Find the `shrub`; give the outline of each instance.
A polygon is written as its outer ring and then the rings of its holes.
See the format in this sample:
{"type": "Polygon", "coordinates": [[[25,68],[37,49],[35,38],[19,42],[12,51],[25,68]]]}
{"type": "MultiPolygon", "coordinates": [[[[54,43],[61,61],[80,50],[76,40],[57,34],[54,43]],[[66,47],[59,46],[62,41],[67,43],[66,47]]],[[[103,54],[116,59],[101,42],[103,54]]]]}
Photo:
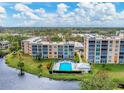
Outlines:
{"type": "Polygon", "coordinates": [[[57,71],[53,70],[55,71],[49,71],[51,74],[51,72],[56,73],[81,73],[81,71],[57,71]]]}
{"type": "Polygon", "coordinates": [[[81,82],[81,89],[86,90],[111,90],[116,88],[116,85],[109,76],[107,72],[105,71],[100,71],[98,72],[90,78],[83,78],[81,82]]]}
{"type": "Polygon", "coordinates": [[[50,64],[47,64],[47,69],[50,69],[50,64]]]}
{"type": "Polygon", "coordinates": [[[52,68],[54,64],[54,62],[51,62],[50,65],[49,73],[52,74],[52,68]]]}

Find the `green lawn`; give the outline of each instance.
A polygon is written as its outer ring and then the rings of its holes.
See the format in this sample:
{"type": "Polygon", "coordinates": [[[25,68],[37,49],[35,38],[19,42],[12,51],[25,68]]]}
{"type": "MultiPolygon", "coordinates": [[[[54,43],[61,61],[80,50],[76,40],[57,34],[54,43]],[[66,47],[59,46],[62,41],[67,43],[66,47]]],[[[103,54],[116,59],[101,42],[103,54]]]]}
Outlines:
{"type": "MultiPolygon", "coordinates": [[[[54,59],[43,59],[39,61],[37,60],[33,60],[33,58],[31,56],[22,54],[22,58],[25,65],[24,64],[24,69],[25,71],[39,76],[40,72],[41,73],[38,67],[39,64],[42,64],[42,76],[47,77],[54,79],[58,79],[62,80],[60,79],[67,80],[81,80],[82,76],[82,74],[49,74],[49,69],[46,67],[51,64],[50,63],[54,61],[54,59]]],[[[19,59],[17,55],[13,56],[14,55],[10,54],[6,56],[6,63],[10,66],[16,68],[18,68],[17,65],[19,61],[19,59]]]]}
{"type": "MultiPolygon", "coordinates": [[[[104,67],[105,70],[108,71],[109,74],[112,79],[118,82],[124,83],[124,64],[106,64],[104,67]]],[[[92,66],[95,71],[97,71],[102,70],[103,66],[102,64],[96,64],[92,66]]]]}
{"type": "MultiPolygon", "coordinates": [[[[60,79],[67,80],[81,80],[82,77],[85,76],[85,78],[89,78],[98,71],[101,70],[103,70],[103,65],[101,64],[96,64],[92,65],[92,71],[91,75],[90,73],[82,75],[83,74],[49,74],[49,69],[46,67],[51,64],[50,63],[54,61],[54,59],[43,59],[39,61],[37,60],[33,60],[31,56],[22,54],[22,58],[25,65],[24,68],[25,71],[36,75],[39,76],[40,72],[41,73],[38,67],[39,64],[42,64],[42,76],[47,77],[54,79],[58,79],[62,80],[60,79]]],[[[124,64],[106,64],[104,67],[105,70],[108,71],[109,74],[112,79],[118,82],[124,83],[124,64]]],[[[6,61],[7,59],[6,63],[10,66],[16,68],[18,68],[17,65],[19,61],[19,59],[17,55],[13,56],[14,55],[10,54],[6,56],[6,61]]]]}

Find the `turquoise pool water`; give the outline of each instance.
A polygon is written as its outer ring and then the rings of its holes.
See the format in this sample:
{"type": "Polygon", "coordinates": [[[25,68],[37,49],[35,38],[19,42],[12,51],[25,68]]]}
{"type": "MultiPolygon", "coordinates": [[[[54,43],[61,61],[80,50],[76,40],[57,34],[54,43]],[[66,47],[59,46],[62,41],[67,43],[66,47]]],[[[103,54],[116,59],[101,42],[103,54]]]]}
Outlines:
{"type": "Polygon", "coordinates": [[[64,71],[72,71],[72,64],[70,63],[60,63],[59,70],[64,71]]]}

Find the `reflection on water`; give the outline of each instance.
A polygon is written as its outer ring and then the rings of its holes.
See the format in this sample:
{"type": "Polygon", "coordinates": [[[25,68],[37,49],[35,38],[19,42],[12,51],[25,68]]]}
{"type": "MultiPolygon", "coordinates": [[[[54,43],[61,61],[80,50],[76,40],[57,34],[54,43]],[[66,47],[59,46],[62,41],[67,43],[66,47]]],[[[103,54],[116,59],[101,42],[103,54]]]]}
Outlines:
{"type": "Polygon", "coordinates": [[[80,89],[79,82],[75,81],[64,81],[50,80],[52,79],[41,77],[43,78],[38,78],[38,77],[31,74],[25,73],[25,75],[23,76],[18,76],[18,70],[13,68],[8,67],[5,63],[5,60],[1,58],[0,59],[0,90],[4,90],[2,89],[9,90],[20,90],[18,89],[23,90],[21,89],[29,90],[27,89],[32,90],[30,89],[34,90],[32,89],[37,90],[60,90],[58,89],[63,90],[76,90],[80,89]]]}

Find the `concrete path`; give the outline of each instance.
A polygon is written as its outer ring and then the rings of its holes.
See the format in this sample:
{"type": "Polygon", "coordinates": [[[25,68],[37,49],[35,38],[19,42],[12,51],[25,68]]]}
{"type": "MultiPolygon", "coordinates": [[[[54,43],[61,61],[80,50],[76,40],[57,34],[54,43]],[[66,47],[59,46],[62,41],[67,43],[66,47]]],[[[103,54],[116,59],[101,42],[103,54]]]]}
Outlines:
{"type": "Polygon", "coordinates": [[[77,53],[80,61],[78,62],[83,63],[80,52],[78,51],[77,53]]]}

